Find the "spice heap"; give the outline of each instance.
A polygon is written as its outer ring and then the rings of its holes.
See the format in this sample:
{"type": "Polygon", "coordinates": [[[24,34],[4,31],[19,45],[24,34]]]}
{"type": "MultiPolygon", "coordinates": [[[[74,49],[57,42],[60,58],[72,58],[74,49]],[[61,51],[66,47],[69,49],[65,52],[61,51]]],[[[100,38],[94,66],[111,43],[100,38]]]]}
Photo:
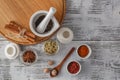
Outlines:
{"type": "Polygon", "coordinates": [[[78,63],[74,61],[70,62],[67,68],[70,73],[72,74],[76,74],[80,69],[80,67],[78,63]]]}
{"type": "Polygon", "coordinates": [[[77,51],[79,55],[79,56],[84,58],[88,55],[89,51],[88,47],[85,45],[83,45],[79,47],[77,51]]]}
{"type": "Polygon", "coordinates": [[[57,42],[53,40],[50,40],[46,42],[44,46],[44,49],[46,53],[50,55],[55,54],[58,50],[58,46],[57,42]]]}
{"type": "Polygon", "coordinates": [[[36,58],[36,56],[34,52],[32,51],[26,51],[23,55],[23,61],[28,63],[32,63],[35,62],[36,58]]]}

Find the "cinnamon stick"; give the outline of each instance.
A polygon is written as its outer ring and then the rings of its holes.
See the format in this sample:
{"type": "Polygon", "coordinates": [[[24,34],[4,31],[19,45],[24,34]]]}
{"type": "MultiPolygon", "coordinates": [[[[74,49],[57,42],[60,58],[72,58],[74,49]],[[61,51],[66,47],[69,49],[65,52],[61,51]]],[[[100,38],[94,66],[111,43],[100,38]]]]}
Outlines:
{"type": "MultiPolygon", "coordinates": [[[[33,38],[37,37],[36,36],[30,32],[26,31],[25,34],[25,35],[29,36],[33,38]]],[[[20,26],[20,27],[22,26],[18,24],[14,21],[10,21],[10,25],[11,24],[15,26],[20,26]]]]}
{"type": "Polygon", "coordinates": [[[9,30],[17,34],[19,34],[19,32],[18,28],[13,26],[9,24],[7,24],[6,26],[5,24],[5,29],[9,30]]]}
{"type": "MultiPolygon", "coordinates": [[[[5,25],[5,29],[6,29],[14,33],[19,34],[20,32],[19,27],[22,31],[23,28],[19,25],[14,22],[10,22],[10,24],[5,25]]],[[[35,35],[34,35],[30,32],[26,31],[24,35],[25,36],[27,37],[25,38],[31,42],[34,42],[35,40],[35,35]]]]}

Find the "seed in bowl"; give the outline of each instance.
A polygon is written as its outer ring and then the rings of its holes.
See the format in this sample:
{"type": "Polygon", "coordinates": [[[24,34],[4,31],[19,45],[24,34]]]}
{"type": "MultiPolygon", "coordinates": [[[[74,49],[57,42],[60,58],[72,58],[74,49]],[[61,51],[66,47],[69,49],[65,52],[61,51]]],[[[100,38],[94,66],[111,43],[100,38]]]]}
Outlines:
{"type": "Polygon", "coordinates": [[[45,52],[49,54],[50,55],[51,55],[57,52],[58,50],[58,43],[57,42],[53,40],[48,40],[50,41],[46,41],[44,47],[45,52]]]}

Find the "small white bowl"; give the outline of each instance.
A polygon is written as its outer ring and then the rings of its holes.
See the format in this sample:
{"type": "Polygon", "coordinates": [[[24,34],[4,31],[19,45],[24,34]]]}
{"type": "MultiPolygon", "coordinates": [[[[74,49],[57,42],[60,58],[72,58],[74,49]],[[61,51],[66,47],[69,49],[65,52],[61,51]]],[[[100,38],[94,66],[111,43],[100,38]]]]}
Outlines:
{"type": "Polygon", "coordinates": [[[31,49],[28,49],[24,51],[21,53],[20,59],[22,63],[28,66],[29,66],[37,62],[38,58],[37,52],[35,50],[31,49]],[[34,62],[32,63],[24,62],[23,58],[23,54],[27,51],[33,51],[36,56],[36,58],[34,62]]]}
{"type": "Polygon", "coordinates": [[[71,76],[75,76],[79,74],[80,73],[82,68],[81,67],[80,61],[79,63],[77,60],[73,60],[69,62],[68,63],[66,68],[69,75],[70,74],[71,76]],[[79,66],[80,67],[77,73],[73,74],[69,72],[68,67],[71,62],[76,62],[79,66]]]}
{"type": "Polygon", "coordinates": [[[45,15],[49,12],[48,11],[42,10],[35,12],[31,17],[29,23],[30,28],[32,32],[36,35],[40,37],[44,37],[49,36],[57,30],[60,26],[56,18],[54,16],[51,20],[53,21],[53,27],[50,31],[43,34],[42,32],[42,34],[36,31],[35,24],[35,23],[40,16],[45,15]]]}
{"type": "Polygon", "coordinates": [[[49,40],[45,41],[45,43],[44,43],[42,48],[43,52],[44,52],[48,55],[53,55],[58,53],[59,49],[59,44],[57,40],[55,40],[51,39],[51,40],[56,42],[58,46],[58,48],[56,52],[52,54],[47,53],[44,49],[45,45],[47,41],[51,41],[49,40]]]}
{"type": "Polygon", "coordinates": [[[74,35],[72,30],[66,27],[64,27],[60,29],[57,33],[57,38],[61,43],[66,44],[70,43],[73,39],[74,35]],[[68,32],[69,33],[69,37],[65,38],[63,34],[65,33],[63,32],[68,32]]]}
{"type": "Polygon", "coordinates": [[[80,58],[81,59],[85,59],[89,58],[92,52],[92,51],[89,45],[85,44],[81,44],[77,49],[76,52],[80,58]],[[87,56],[85,57],[84,58],[79,55],[78,52],[79,47],[82,46],[83,45],[87,46],[87,47],[89,50],[89,52],[87,56]]]}
{"type": "Polygon", "coordinates": [[[11,43],[7,45],[5,49],[5,54],[8,59],[14,59],[19,55],[20,51],[20,46],[19,45],[14,43],[11,43]],[[8,50],[9,47],[13,48],[13,54],[12,55],[8,54],[7,50],[8,50]]]}
{"type": "Polygon", "coordinates": [[[16,53],[16,51],[17,51],[15,46],[12,44],[8,44],[5,48],[5,55],[9,57],[13,57],[16,53]]]}

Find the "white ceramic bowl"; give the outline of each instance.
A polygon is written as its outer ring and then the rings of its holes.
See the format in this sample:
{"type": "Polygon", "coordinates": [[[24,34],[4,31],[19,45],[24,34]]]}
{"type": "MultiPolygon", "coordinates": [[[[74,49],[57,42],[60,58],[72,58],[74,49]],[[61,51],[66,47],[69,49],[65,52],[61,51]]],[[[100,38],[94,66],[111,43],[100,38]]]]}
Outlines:
{"type": "Polygon", "coordinates": [[[58,46],[58,48],[56,52],[52,54],[47,53],[44,49],[45,45],[47,41],[51,41],[49,40],[45,41],[45,43],[44,43],[42,48],[43,52],[44,52],[48,55],[53,55],[58,53],[59,49],[59,44],[57,40],[52,40],[51,38],[51,40],[56,42],[58,46]]]}
{"type": "Polygon", "coordinates": [[[52,19],[53,23],[53,27],[50,31],[43,34],[42,32],[42,34],[36,31],[35,24],[35,23],[40,16],[45,15],[49,12],[42,10],[39,11],[35,12],[31,17],[29,23],[30,28],[32,32],[36,35],[40,37],[45,37],[50,35],[57,30],[60,26],[58,22],[54,16],[52,19]]]}
{"type": "Polygon", "coordinates": [[[80,61],[79,63],[77,60],[71,60],[73,61],[69,61],[66,68],[69,75],[70,73],[71,76],[75,76],[78,75],[81,71],[82,68],[81,67],[80,61]],[[69,72],[68,67],[71,62],[75,62],[78,63],[79,67],[80,67],[77,73],[73,74],[69,72]]]}
{"type": "Polygon", "coordinates": [[[12,44],[8,44],[5,48],[5,55],[9,57],[13,57],[16,53],[16,51],[17,51],[15,46],[12,44]]]}
{"type": "Polygon", "coordinates": [[[7,45],[5,49],[5,54],[8,59],[16,59],[14,58],[18,57],[19,53],[20,53],[20,49],[19,45],[14,43],[11,43],[7,45]],[[9,55],[7,51],[7,49],[10,47],[14,48],[12,49],[14,50],[12,55],[9,55]]]}
{"type": "Polygon", "coordinates": [[[85,44],[80,44],[82,45],[78,46],[77,50],[76,51],[76,52],[80,58],[81,59],[85,59],[89,58],[92,52],[92,51],[89,45],[85,44]],[[78,52],[78,48],[81,46],[84,45],[88,47],[89,51],[88,55],[85,57],[84,58],[79,55],[78,52]]]}
{"type": "Polygon", "coordinates": [[[57,33],[57,38],[61,43],[65,44],[69,43],[73,40],[74,34],[73,36],[73,31],[70,29],[66,27],[64,27],[60,29],[57,33]],[[69,34],[69,37],[67,38],[64,37],[63,34],[66,30],[69,34]]]}
{"type": "Polygon", "coordinates": [[[28,66],[29,66],[37,62],[38,58],[37,52],[35,50],[31,49],[26,49],[28,50],[23,51],[20,56],[20,59],[22,63],[28,66]],[[27,51],[33,51],[36,56],[36,58],[34,62],[32,63],[24,62],[23,58],[23,54],[27,51]]]}

